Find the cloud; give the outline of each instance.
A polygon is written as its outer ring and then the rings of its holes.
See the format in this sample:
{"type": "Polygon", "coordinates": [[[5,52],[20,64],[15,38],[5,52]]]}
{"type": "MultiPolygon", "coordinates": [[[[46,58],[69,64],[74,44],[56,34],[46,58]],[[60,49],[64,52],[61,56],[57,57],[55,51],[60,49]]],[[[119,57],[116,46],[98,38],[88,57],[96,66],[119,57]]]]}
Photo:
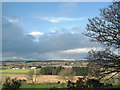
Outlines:
{"type": "Polygon", "coordinates": [[[43,35],[43,33],[41,32],[32,32],[28,34],[32,35],[43,35]]]}
{"type": "Polygon", "coordinates": [[[12,17],[3,17],[5,18],[11,23],[18,23],[23,20],[21,19],[23,18],[17,17],[19,16],[16,16],[12,17]]]}
{"type": "Polygon", "coordinates": [[[2,21],[3,22],[2,25],[2,43],[3,57],[5,54],[3,53],[6,53],[6,56],[10,56],[9,55],[11,56],[18,55],[19,57],[19,53],[21,56],[23,52],[23,54],[27,53],[34,52],[34,49],[33,49],[35,46],[36,45],[34,41],[33,42],[34,37],[29,35],[24,35],[24,30],[20,24],[16,23],[9,22],[7,19],[3,18],[2,21]]]}
{"type": "Polygon", "coordinates": [[[55,32],[51,32],[45,33],[39,37],[38,42],[35,42],[34,39],[35,39],[34,35],[38,35],[43,33],[39,32],[31,32],[31,35],[25,35],[25,31],[22,26],[18,23],[14,23],[10,22],[6,19],[5,18],[1,21],[3,21],[2,26],[3,26],[2,39],[2,43],[3,57],[20,57],[24,58],[41,59],[50,59],[57,58],[55,59],[68,58],[73,58],[79,59],[77,58],[82,58],[86,55],[89,48],[94,47],[99,47],[99,45],[95,43],[91,43],[88,38],[81,34],[81,28],[77,27],[67,29],[65,28],[55,28],[57,29],[53,31],[55,32]]]}
{"type": "Polygon", "coordinates": [[[77,6],[78,8],[77,3],[71,2],[66,2],[68,3],[64,3],[59,6],[59,8],[64,8],[62,9],[67,8],[74,8],[72,7],[77,8],[77,6]]]}
{"type": "Polygon", "coordinates": [[[78,19],[79,20],[83,20],[84,18],[73,18],[67,17],[65,16],[70,16],[68,15],[75,13],[78,9],[79,11],[78,4],[79,3],[69,2],[63,2],[65,3],[61,3],[56,7],[57,9],[57,11],[50,13],[49,12],[45,13],[46,12],[37,13],[30,17],[43,20],[49,21],[54,23],[62,21],[76,21],[78,19]]]}
{"type": "Polygon", "coordinates": [[[50,32],[44,35],[39,38],[39,46],[41,46],[41,51],[44,52],[58,51],[62,50],[66,50],[80,48],[91,48],[89,47],[100,46],[95,43],[91,43],[88,38],[87,38],[83,35],[81,34],[80,29],[81,28],[77,29],[79,30],[79,34],[78,32],[77,34],[78,31],[76,31],[76,32],[73,30],[75,28],[72,28],[68,30],[65,28],[61,28],[63,29],[59,29],[53,32],[50,32]],[[71,32],[73,31],[75,32],[75,33],[71,32]]]}
{"type": "Polygon", "coordinates": [[[78,48],[76,49],[72,49],[63,51],[63,53],[75,53],[73,54],[78,53],[88,53],[86,52],[90,51],[91,48],[78,48]]]}
{"type": "Polygon", "coordinates": [[[64,21],[78,21],[86,19],[87,18],[76,18],[64,17],[36,17],[42,20],[44,20],[54,23],[56,23],[64,21]]]}
{"type": "Polygon", "coordinates": [[[62,15],[69,14],[73,13],[78,10],[79,10],[77,1],[76,3],[74,2],[65,2],[67,3],[62,3],[59,7],[59,13],[57,14],[62,15]]]}

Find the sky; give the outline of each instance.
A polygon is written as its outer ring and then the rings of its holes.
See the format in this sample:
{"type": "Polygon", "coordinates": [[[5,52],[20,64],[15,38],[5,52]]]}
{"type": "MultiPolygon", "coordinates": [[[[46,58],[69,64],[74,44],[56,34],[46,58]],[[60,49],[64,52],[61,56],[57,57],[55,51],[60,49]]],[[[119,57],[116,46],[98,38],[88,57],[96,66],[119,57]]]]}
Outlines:
{"type": "Polygon", "coordinates": [[[2,7],[2,47],[3,59],[38,59],[42,60],[55,59],[83,59],[91,48],[101,48],[101,45],[96,43],[91,43],[88,37],[84,36],[83,33],[86,32],[86,26],[89,22],[87,20],[100,15],[100,9],[107,7],[112,3],[110,2],[75,2],[77,3],[69,2],[15,2],[3,2],[2,7]]]}

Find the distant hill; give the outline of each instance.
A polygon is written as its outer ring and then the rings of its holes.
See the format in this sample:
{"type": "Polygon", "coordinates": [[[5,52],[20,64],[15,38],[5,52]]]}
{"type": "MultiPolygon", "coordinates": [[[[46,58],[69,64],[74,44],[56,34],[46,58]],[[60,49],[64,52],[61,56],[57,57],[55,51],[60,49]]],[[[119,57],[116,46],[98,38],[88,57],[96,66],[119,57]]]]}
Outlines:
{"type": "Polygon", "coordinates": [[[5,60],[1,62],[16,62],[25,61],[26,63],[31,62],[59,62],[72,61],[87,61],[84,59],[81,59],[77,60],[5,60]]]}

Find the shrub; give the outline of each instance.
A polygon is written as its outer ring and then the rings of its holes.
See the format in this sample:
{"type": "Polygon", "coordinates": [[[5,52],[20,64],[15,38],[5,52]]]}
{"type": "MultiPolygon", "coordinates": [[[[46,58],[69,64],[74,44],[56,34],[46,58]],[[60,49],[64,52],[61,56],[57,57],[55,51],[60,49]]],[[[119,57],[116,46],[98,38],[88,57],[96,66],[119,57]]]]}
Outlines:
{"type": "Polygon", "coordinates": [[[100,81],[96,79],[89,79],[85,80],[85,78],[77,78],[79,79],[75,82],[77,83],[73,83],[70,81],[68,81],[68,83],[67,87],[70,88],[93,88],[106,87],[112,87],[112,85],[110,84],[104,85],[104,83],[100,83],[100,81]],[[75,87],[75,85],[76,85],[76,86],[75,87]]]}
{"type": "Polygon", "coordinates": [[[20,88],[22,80],[18,80],[15,78],[11,79],[9,76],[7,79],[6,77],[5,84],[4,82],[2,90],[18,90],[20,88]]]}

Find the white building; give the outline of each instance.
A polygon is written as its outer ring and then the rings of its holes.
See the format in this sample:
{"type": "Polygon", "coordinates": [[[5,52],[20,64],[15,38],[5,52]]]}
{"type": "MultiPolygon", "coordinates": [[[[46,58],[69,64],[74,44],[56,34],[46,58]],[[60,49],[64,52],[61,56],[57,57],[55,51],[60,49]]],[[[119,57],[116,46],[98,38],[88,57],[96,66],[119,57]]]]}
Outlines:
{"type": "Polygon", "coordinates": [[[37,67],[32,67],[29,69],[37,69],[37,67]]]}
{"type": "Polygon", "coordinates": [[[20,69],[18,68],[11,68],[14,69],[20,69]]]}

